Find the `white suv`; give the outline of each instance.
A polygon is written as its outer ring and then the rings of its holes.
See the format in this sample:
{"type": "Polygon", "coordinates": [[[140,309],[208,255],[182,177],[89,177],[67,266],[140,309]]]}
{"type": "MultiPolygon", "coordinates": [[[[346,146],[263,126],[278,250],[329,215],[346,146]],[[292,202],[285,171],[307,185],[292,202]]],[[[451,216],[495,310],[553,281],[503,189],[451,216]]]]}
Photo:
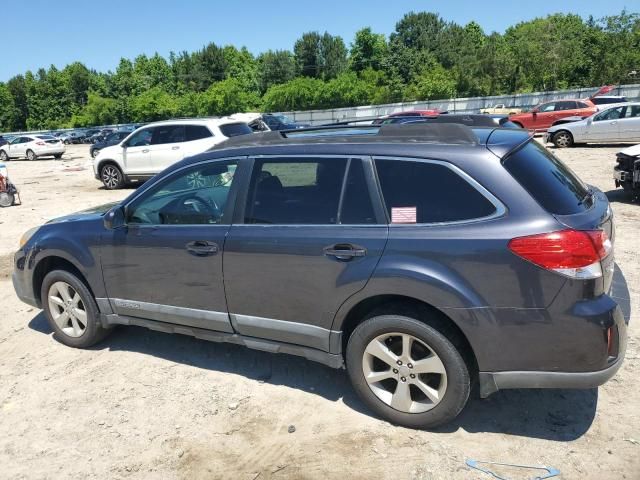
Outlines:
{"type": "Polygon", "coordinates": [[[96,179],[101,180],[107,189],[117,189],[129,182],[144,181],[184,158],[206,151],[215,145],[233,136],[253,133],[251,128],[246,123],[227,117],[214,119],[196,119],[174,120],[152,123],[138,129],[118,144],[102,149],[92,162],[96,179]]]}

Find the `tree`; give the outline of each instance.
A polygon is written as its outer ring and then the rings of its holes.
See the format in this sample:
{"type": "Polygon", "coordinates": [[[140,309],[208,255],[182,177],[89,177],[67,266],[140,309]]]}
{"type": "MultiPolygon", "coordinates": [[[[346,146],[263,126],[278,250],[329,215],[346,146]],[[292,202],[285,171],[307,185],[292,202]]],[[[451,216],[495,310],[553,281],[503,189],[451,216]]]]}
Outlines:
{"type": "Polygon", "coordinates": [[[369,68],[376,70],[381,70],[387,66],[388,49],[388,45],[384,34],[374,34],[369,26],[356,32],[355,39],[351,46],[350,57],[350,66],[353,71],[360,72],[369,68]]]}
{"type": "Polygon", "coordinates": [[[259,87],[261,94],[265,92],[273,85],[285,83],[293,79],[296,75],[296,61],[294,56],[290,51],[282,50],[273,51],[270,50],[258,56],[257,65],[259,87]]]}
{"type": "Polygon", "coordinates": [[[87,102],[83,109],[77,114],[72,116],[70,123],[70,127],[81,127],[113,124],[118,122],[118,102],[114,99],[102,97],[93,92],[89,92],[87,102]]]}
{"type": "Polygon", "coordinates": [[[16,129],[15,124],[16,112],[14,100],[10,90],[4,83],[0,83],[0,131],[11,131],[16,129]]]}
{"type": "Polygon", "coordinates": [[[133,121],[140,122],[147,122],[167,119],[175,116],[178,110],[178,103],[171,95],[158,86],[156,86],[132,98],[130,102],[130,109],[133,121]]]}
{"type": "Polygon", "coordinates": [[[227,115],[239,112],[245,112],[256,108],[259,102],[259,98],[256,93],[246,90],[240,80],[234,78],[231,78],[215,83],[205,92],[200,97],[198,110],[200,115],[227,115]]]}
{"type": "Polygon", "coordinates": [[[17,75],[9,80],[6,85],[9,92],[10,92],[13,102],[13,130],[22,130],[26,129],[27,121],[29,114],[27,96],[26,90],[25,77],[21,75],[17,75]]]}
{"type": "Polygon", "coordinates": [[[446,70],[439,64],[435,63],[423,69],[421,74],[416,77],[414,82],[408,87],[406,100],[432,100],[453,98],[455,95],[456,82],[446,70]]]}
{"type": "Polygon", "coordinates": [[[311,109],[315,107],[316,94],[323,86],[323,81],[313,78],[299,77],[284,84],[276,85],[272,86],[265,94],[263,98],[263,109],[268,112],[311,109]]]}
{"type": "Polygon", "coordinates": [[[346,69],[348,64],[346,47],[341,37],[337,36],[333,36],[326,32],[322,36],[317,32],[307,32],[294,44],[294,53],[298,69],[301,75],[306,77],[328,79],[334,78],[346,69]]]}

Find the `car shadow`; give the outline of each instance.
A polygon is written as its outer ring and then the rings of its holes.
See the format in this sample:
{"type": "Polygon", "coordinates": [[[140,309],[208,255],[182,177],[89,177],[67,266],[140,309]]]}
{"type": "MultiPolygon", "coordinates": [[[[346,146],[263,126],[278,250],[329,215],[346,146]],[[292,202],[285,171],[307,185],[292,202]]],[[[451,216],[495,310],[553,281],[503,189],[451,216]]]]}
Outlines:
{"type": "MultiPolygon", "coordinates": [[[[187,336],[167,334],[132,326],[117,328],[105,341],[92,348],[97,351],[104,350],[136,352],[203,369],[239,375],[256,381],[293,388],[320,396],[331,402],[343,401],[346,405],[364,415],[376,417],[359,399],[352,388],[346,370],[335,370],[297,356],[267,353],[232,344],[210,342],[187,336]]],[[[515,390],[499,391],[487,399],[481,400],[475,388],[465,409],[455,421],[443,427],[433,430],[434,433],[450,433],[461,429],[473,433],[488,432],[558,441],[576,440],[589,430],[595,416],[598,396],[597,389],[587,390],[515,390]]],[[[28,323],[31,329],[47,335],[53,333],[42,311],[28,323]]]]}
{"type": "Polygon", "coordinates": [[[610,202],[615,203],[632,204],[639,205],[639,199],[634,199],[631,194],[627,192],[621,188],[617,189],[611,190],[604,192],[610,202]]]}

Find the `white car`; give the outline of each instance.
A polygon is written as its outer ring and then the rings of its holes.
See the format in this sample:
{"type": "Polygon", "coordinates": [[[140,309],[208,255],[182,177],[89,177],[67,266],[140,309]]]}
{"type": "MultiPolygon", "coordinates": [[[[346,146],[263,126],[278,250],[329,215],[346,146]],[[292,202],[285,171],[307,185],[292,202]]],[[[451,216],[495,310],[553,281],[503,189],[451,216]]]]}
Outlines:
{"type": "Polygon", "coordinates": [[[0,147],[0,161],[6,161],[17,158],[25,158],[29,160],[35,160],[40,157],[52,156],[57,159],[61,158],[65,151],[65,146],[60,140],[51,135],[36,134],[34,135],[21,135],[14,138],[7,144],[0,147]]]}
{"type": "Polygon", "coordinates": [[[203,152],[233,136],[253,133],[247,123],[227,117],[214,119],[194,119],[174,120],[152,123],[138,129],[116,145],[102,149],[92,162],[96,179],[101,180],[107,189],[117,189],[130,182],[144,181],[184,158],[203,152]]]}
{"type": "Polygon", "coordinates": [[[630,102],[621,104],[611,105],[583,120],[553,126],[548,129],[545,138],[545,142],[550,142],[559,148],[570,147],[577,143],[640,142],[640,102],[630,102]]]}

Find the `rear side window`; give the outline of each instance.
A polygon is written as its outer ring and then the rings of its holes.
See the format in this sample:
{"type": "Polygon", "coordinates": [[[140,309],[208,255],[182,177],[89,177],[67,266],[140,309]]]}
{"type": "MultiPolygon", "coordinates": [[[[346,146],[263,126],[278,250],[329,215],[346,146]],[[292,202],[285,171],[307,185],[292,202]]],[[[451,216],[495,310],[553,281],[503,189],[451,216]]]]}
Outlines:
{"type": "Polygon", "coordinates": [[[185,125],[186,135],[186,141],[194,141],[214,136],[211,132],[206,126],[202,125],[185,125]]]}
{"type": "Polygon", "coordinates": [[[452,169],[442,164],[428,162],[395,160],[376,160],[376,167],[383,196],[391,223],[438,223],[471,220],[489,216],[496,212],[496,208],[484,195],[452,169]]]}
{"type": "Polygon", "coordinates": [[[245,123],[231,123],[229,124],[224,124],[219,127],[223,135],[230,138],[231,137],[253,133],[253,130],[245,123]]]}
{"type": "Polygon", "coordinates": [[[245,214],[245,224],[337,224],[339,202],[347,163],[346,159],[329,158],[325,159],[272,159],[255,161],[245,214]]]}
{"type": "Polygon", "coordinates": [[[507,171],[550,213],[561,215],[567,215],[579,213],[589,208],[584,201],[588,195],[588,189],[576,175],[563,163],[544,148],[532,140],[522,148],[507,157],[503,164],[507,171]]]}

